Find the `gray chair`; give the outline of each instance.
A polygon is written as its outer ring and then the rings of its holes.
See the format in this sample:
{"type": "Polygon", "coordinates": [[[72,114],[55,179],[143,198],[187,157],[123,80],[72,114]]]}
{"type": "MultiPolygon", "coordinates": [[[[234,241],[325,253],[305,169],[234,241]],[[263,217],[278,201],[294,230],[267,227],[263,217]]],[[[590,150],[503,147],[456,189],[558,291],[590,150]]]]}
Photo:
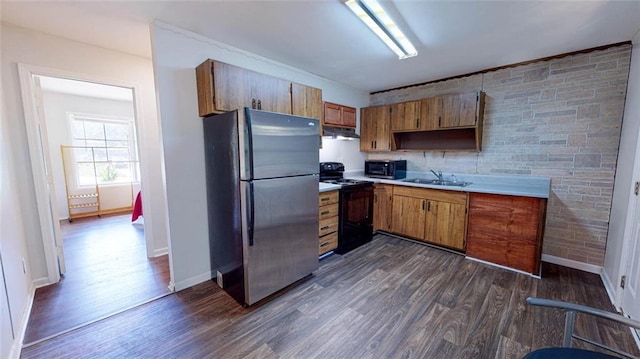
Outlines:
{"type": "Polygon", "coordinates": [[[574,326],[577,313],[583,313],[613,321],[633,328],[640,329],[640,322],[625,317],[617,314],[581,305],[555,300],[529,297],[526,301],[529,305],[556,308],[566,311],[563,346],[558,348],[546,348],[536,350],[526,355],[523,359],[563,359],[567,358],[584,359],[615,359],[620,357],[608,355],[600,352],[596,352],[577,348],[572,348],[572,339],[579,340],[628,358],[640,359],[628,353],[605,345],[575,334],[574,331],[574,326]]]}

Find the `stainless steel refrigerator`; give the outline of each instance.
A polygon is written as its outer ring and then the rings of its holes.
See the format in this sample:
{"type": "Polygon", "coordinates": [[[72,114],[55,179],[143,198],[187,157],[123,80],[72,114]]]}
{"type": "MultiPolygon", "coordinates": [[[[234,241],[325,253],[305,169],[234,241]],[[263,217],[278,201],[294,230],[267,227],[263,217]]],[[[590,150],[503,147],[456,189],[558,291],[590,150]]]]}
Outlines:
{"type": "Polygon", "coordinates": [[[246,108],[203,118],[206,170],[208,217],[212,271],[217,274],[217,283],[242,305],[251,305],[308,275],[318,268],[318,205],[319,137],[318,120],[246,108]]]}

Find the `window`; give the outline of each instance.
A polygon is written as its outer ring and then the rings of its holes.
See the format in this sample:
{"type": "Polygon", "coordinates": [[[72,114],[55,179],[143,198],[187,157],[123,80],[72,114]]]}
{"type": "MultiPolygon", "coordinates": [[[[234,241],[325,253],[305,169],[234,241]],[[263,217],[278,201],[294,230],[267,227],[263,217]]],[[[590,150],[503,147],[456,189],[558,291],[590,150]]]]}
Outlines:
{"type": "Polygon", "coordinates": [[[93,186],[97,184],[110,184],[139,182],[139,173],[136,144],[133,123],[132,119],[123,119],[103,118],[74,114],[70,114],[71,133],[73,148],[73,154],[78,186],[93,186]]]}

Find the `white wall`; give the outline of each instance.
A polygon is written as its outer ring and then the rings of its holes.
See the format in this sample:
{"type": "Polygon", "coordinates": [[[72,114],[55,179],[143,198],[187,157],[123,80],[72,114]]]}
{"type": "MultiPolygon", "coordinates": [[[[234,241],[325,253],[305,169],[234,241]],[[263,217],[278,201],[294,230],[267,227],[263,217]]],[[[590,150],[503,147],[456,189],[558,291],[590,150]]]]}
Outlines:
{"type": "Polygon", "coordinates": [[[43,91],[42,96],[45,113],[50,156],[57,202],[59,219],[68,219],[67,197],[61,151],[60,145],[72,146],[68,113],[77,113],[93,115],[100,115],[119,118],[134,118],[134,107],[132,101],[121,101],[74,95],[56,92],[43,91]]]}
{"type": "Polygon", "coordinates": [[[4,298],[0,298],[3,302],[0,325],[1,336],[0,351],[0,357],[8,359],[10,352],[17,353],[21,345],[21,335],[26,327],[26,319],[34,291],[32,284],[31,277],[27,261],[26,273],[23,269],[23,259],[27,260],[27,239],[25,231],[25,208],[19,197],[19,182],[16,175],[15,156],[16,148],[11,147],[9,128],[11,123],[8,113],[4,94],[3,93],[0,122],[0,255],[2,259],[2,272],[4,283],[0,280],[0,285],[6,285],[6,294],[3,289],[0,293],[4,298]],[[5,310],[10,308],[10,316],[6,316],[5,310]]]}
{"type": "Polygon", "coordinates": [[[631,62],[619,150],[618,164],[616,172],[609,229],[607,240],[603,273],[603,278],[610,295],[614,297],[620,282],[620,278],[624,273],[619,272],[624,241],[630,237],[631,222],[635,219],[629,216],[634,210],[632,201],[631,201],[634,182],[640,180],[640,158],[636,158],[638,139],[638,135],[640,128],[640,30],[633,39],[633,44],[631,62]]]}
{"type": "Polygon", "coordinates": [[[345,166],[345,171],[364,170],[364,162],[366,158],[366,153],[360,151],[359,145],[361,140],[357,139],[351,140],[337,139],[333,139],[329,137],[325,137],[321,140],[323,145],[319,155],[320,162],[342,162],[345,166]]]}
{"type": "Polygon", "coordinates": [[[270,60],[166,24],[158,22],[151,25],[153,55],[162,132],[170,232],[170,249],[175,288],[179,290],[211,278],[209,251],[202,123],[197,110],[195,67],[206,59],[210,58],[299,83],[323,89],[324,100],[360,108],[369,105],[369,94],[318,77],[309,73],[270,60]]]}
{"type": "Polygon", "coordinates": [[[2,35],[1,50],[2,56],[2,88],[5,95],[9,146],[14,150],[12,156],[16,181],[15,191],[24,215],[24,231],[33,280],[41,280],[47,277],[46,265],[38,218],[23,109],[17,67],[18,63],[65,71],[83,75],[88,78],[98,78],[107,83],[111,82],[126,83],[137,89],[135,93],[138,117],[139,141],[141,165],[149,176],[142,183],[145,194],[144,208],[145,218],[145,231],[150,232],[154,242],[153,251],[160,254],[167,250],[164,188],[162,186],[162,177],[160,135],[156,113],[155,90],[151,60],[66,39],[2,23],[1,31],[2,35]]]}

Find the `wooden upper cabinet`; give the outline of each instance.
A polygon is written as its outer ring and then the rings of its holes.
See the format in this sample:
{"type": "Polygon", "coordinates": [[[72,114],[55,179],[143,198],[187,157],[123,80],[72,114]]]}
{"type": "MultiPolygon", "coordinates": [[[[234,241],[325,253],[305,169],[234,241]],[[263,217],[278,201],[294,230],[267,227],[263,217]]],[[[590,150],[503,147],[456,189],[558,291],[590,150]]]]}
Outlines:
{"type": "Polygon", "coordinates": [[[476,125],[478,118],[478,111],[479,93],[473,91],[473,93],[450,95],[441,97],[440,99],[441,103],[439,127],[440,129],[463,127],[472,127],[476,125]]]}
{"type": "Polygon", "coordinates": [[[413,131],[420,130],[425,125],[421,116],[421,101],[411,101],[407,102],[397,103],[391,105],[391,131],[413,131]]]}
{"type": "Polygon", "coordinates": [[[391,151],[390,134],[390,106],[386,105],[363,108],[361,110],[360,145],[360,151],[391,151]]]}
{"type": "Polygon", "coordinates": [[[342,106],[340,105],[327,102],[324,102],[324,111],[323,124],[326,125],[342,126],[342,106]]]}
{"type": "Polygon", "coordinates": [[[322,119],[322,90],[320,89],[295,83],[291,83],[291,97],[292,115],[322,119]]]}
{"type": "Polygon", "coordinates": [[[321,119],[322,113],[322,90],[293,83],[290,81],[270,76],[221,62],[208,59],[196,68],[196,74],[199,115],[203,117],[213,114],[240,109],[246,107],[280,113],[293,114],[321,119]]]}
{"type": "Polygon", "coordinates": [[[247,106],[262,110],[274,112],[292,114],[291,97],[291,82],[252,71],[244,70],[248,72],[252,87],[250,102],[251,105],[255,99],[255,106],[247,106]]]}
{"type": "Polygon", "coordinates": [[[433,97],[431,98],[427,98],[420,101],[421,126],[420,130],[425,131],[438,129],[439,121],[440,120],[442,103],[441,98],[437,97],[433,97]]]}
{"type": "Polygon", "coordinates": [[[342,105],[328,102],[324,102],[323,110],[324,114],[323,121],[323,125],[332,126],[352,128],[356,128],[356,109],[352,107],[342,105]]]}
{"type": "Polygon", "coordinates": [[[357,124],[356,113],[356,109],[352,107],[344,106],[342,106],[342,122],[343,126],[347,127],[356,128],[357,124]]]}

